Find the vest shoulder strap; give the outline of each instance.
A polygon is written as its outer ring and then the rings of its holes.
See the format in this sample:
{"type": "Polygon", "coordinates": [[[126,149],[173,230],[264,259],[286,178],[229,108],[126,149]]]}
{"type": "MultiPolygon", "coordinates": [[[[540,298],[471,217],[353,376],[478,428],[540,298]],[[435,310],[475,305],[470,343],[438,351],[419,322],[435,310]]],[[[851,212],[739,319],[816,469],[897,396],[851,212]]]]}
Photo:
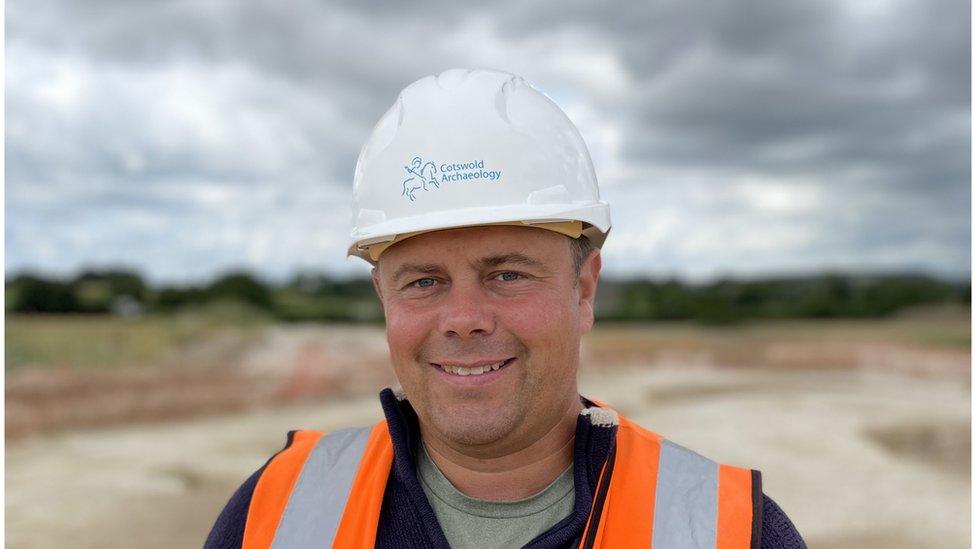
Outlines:
{"type": "Polygon", "coordinates": [[[602,502],[602,508],[594,508],[583,547],[630,547],[734,549],[756,549],[760,548],[761,518],[761,477],[757,471],[719,464],[643,428],[620,415],[612,462],[608,462],[606,475],[610,479],[603,495],[598,485],[596,503],[602,502]]]}
{"type": "Polygon", "coordinates": [[[384,491],[392,460],[392,446],[385,420],[371,427],[344,429],[325,434],[315,431],[295,431],[289,446],[270,460],[255,488],[245,525],[243,549],[277,549],[356,546],[367,541],[362,537],[371,535],[374,539],[384,491]],[[345,513],[346,509],[356,509],[351,513],[345,513]]]}

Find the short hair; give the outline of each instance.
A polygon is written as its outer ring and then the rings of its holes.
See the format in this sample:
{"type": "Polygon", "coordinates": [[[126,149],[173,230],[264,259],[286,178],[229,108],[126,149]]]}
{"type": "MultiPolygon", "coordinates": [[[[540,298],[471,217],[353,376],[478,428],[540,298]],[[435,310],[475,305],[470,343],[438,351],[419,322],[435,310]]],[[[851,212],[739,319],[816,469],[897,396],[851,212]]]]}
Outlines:
{"type": "Polygon", "coordinates": [[[585,236],[581,236],[577,238],[571,238],[569,243],[575,275],[578,280],[580,275],[582,266],[585,261],[595,248],[592,242],[585,236]]]}

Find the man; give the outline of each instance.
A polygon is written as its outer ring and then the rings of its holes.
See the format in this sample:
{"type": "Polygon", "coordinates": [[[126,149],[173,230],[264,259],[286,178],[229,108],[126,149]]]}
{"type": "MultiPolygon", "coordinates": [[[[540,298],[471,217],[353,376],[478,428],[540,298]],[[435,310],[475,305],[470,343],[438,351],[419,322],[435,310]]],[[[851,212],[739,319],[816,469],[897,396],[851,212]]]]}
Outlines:
{"type": "Polygon", "coordinates": [[[288,445],[239,488],[215,524],[206,547],[674,547],[804,547],[802,539],[776,504],[762,494],[759,473],[710,461],[634,424],[608,406],[581,398],[577,389],[580,337],[592,328],[594,298],[601,267],[600,249],[610,229],[609,207],[601,200],[589,155],[576,128],[556,105],[520,78],[502,72],[453,70],[419,80],[407,88],[374,129],[358,160],[354,186],[354,232],[350,253],[373,264],[372,279],[385,313],[390,356],[403,390],[380,393],[386,419],[371,428],[349,429],[326,434],[310,431],[289,432],[288,445]],[[434,163],[439,185],[413,188],[412,196],[403,196],[403,165],[410,160],[434,163]]]}

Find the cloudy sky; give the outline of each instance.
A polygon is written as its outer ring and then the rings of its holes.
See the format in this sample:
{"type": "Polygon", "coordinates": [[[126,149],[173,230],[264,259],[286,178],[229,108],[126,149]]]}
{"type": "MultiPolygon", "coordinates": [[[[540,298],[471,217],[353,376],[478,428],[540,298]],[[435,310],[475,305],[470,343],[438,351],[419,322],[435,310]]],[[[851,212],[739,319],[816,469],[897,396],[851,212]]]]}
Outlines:
{"type": "Polygon", "coordinates": [[[605,273],[691,279],[835,271],[913,271],[968,278],[970,270],[970,7],[964,0],[759,1],[707,2],[509,1],[486,5],[432,0],[426,4],[361,1],[126,1],[10,0],[6,4],[6,273],[32,270],[68,276],[85,267],[135,267],[154,281],[193,282],[233,268],[248,268],[276,280],[307,269],[351,276],[368,272],[364,261],[346,258],[351,179],[358,151],[373,125],[405,85],[425,75],[456,67],[492,67],[523,75],[559,103],[579,127],[591,152],[615,224],[604,250],[605,273]]]}

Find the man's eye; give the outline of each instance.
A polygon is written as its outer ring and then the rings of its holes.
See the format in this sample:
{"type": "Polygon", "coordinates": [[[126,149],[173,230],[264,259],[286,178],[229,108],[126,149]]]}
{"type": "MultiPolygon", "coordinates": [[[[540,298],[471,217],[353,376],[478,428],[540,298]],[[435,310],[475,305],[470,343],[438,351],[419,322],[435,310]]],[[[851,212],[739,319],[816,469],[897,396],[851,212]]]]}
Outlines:
{"type": "Polygon", "coordinates": [[[497,276],[500,280],[509,282],[518,280],[522,277],[520,273],[514,272],[508,271],[510,272],[505,272],[501,273],[497,276]]]}
{"type": "Polygon", "coordinates": [[[434,279],[430,278],[423,278],[414,282],[413,285],[419,288],[428,288],[434,285],[434,279]]]}

